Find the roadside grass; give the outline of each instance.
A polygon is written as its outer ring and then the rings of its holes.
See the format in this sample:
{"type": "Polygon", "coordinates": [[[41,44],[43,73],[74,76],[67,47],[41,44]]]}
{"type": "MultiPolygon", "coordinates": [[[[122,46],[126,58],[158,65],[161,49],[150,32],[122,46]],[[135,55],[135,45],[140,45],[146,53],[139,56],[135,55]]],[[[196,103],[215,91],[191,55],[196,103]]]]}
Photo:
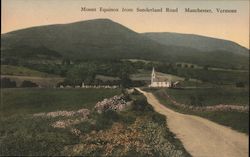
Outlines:
{"type": "MultiPolygon", "coordinates": [[[[202,117],[231,128],[233,129],[244,133],[249,134],[249,113],[244,112],[230,111],[195,111],[185,108],[186,109],[177,106],[175,105],[169,100],[163,97],[161,97],[163,96],[159,93],[163,91],[161,91],[157,89],[153,90],[150,90],[157,98],[160,102],[161,103],[167,107],[181,113],[195,115],[202,117]]],[[[226,99],[232,100],[234,100],[230,98],[231,96],[229,93],[228,98],[224,96],[224,100],[228,102],[228,100],[226,99]]],[[[241,102],[241,99],[235,101],[239,102],[238,101],[240,100],[241,102]]],[[[216,102],[216,97],[215,100],[212,101],[216,102]]],[[[212,99],[212,98],[210,95],[209,97],[212,99]]],[[[178,99],[175,100],[179,101],[178,99]]],[[[216,92],[216,90],[213,91],[216,92]]],[[[181,97],[181,95],[178,96],[181,97]]],[[[243,97],[245,97],[244,94],[243,97]]],[[[245,99],[247,98],[242,98],[245,99]]]]}
{"type": "Polygon", "coordinates": [[[12,115],[17,114],[26,114],[40,112],[46,112],[58,110],[76,110],[80,108],[86,108],[90,109],[99,101],[107,97],[111,97],[122,92],[120,89],[67,89],[31,88],[13,88],[11,89],[1,89],[1,100],[0,113],[3,117],[12,115]]]}

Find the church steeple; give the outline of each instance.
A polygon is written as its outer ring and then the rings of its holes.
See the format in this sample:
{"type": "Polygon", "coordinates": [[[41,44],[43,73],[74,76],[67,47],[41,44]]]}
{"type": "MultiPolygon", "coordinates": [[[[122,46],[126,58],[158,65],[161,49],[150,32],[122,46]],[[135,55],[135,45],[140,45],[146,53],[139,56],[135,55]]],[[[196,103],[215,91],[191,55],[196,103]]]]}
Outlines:
{"type": "Polygon", "coordinates": [[[153,66],[151,77],[151,85],[154,81],[156,76],[155,73],[154,67],[153,66]]]}

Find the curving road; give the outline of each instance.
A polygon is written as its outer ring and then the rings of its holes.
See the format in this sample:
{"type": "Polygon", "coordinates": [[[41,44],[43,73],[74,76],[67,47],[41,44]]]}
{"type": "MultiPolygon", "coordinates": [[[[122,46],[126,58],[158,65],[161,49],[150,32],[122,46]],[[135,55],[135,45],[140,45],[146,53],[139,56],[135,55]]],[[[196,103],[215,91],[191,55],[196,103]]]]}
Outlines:
{"type": "Polygon", "coordinates": [[[249,143],[247,135],[233,130],[228,127],[223,126],[203,118],[197,116],[182,114],[169,109],[161,104],[159,102],[153,94],[143,91],[138,88],[135,88],[139,91],[145,95],[147,99],[148,103],[152,105],[155,111],[164,115],[167,116],[168,127],[172,132],[176,134],[177,138],[182,142],[186,150],[194,157],[248,157],[248,153],[249,151],[248,147],[249,143]]]}

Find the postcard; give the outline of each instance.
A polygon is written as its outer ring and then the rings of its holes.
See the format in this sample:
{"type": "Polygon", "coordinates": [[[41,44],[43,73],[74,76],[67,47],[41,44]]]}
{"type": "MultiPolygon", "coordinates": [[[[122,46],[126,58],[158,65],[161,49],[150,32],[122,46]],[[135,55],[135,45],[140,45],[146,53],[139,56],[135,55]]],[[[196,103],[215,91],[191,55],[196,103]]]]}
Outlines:
{"type": "Polygon", "coordinates": [[[249,12],[249,0],[187,0],[56,0],[2,0],[1,37],[1,80],[0,131],[0,156],[95,156],[134,157],[138,156],[187,157],[247,157],[249,152],[249,12]]]}

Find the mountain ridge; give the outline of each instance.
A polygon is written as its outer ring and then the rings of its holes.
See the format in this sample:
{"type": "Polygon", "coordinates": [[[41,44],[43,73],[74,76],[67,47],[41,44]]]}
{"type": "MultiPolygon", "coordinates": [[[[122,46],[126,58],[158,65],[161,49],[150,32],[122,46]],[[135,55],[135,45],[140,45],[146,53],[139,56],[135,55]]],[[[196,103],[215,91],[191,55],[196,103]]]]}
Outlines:
{"type": "MultiPolygon", "coordinates": [[[[204,60],[210,61],[206,64],[213,64],[229,66],[233,61],[236,67],[243,63],[246,65],[247,62],[243,56],[236,53],[232,55],[230,49],[226,49],[218,50],[214,49],[210,52],[205,50],[200,49],[192,45],[170,44],[174,41],[167,42],[163,41],[163,42],[144,34],[138,33],[120,24],[109,19],[96,19],[84,21],[80,21],[67,24],[57,24],[42,26],[38,26],[19,30],[6,33],[1,35],[2,44],[1,49],[5,54],[9,53],[7,56],[10,57],[14,48],[19,47],[25,48],[19,53],[25,53],[27,47],[27,51],[34,50],[34,54],[36,52],[35,48],[46,47],[42,50],[47,50],[50,52],[56,52],[62,56],[62,58],[69,58],[73,60],[90,59],[132,59],[130,58],[153,60],[158,60],[168,62],[189,62],[197,64],[204,64],[204,60]],[[214,54],[218,57],[217,53],[227,54],[228,61],[220,61],[209,54],[214,54]],[[215,59],[216,63],[212,60],[215,59]]],[[[2,55],[3,59],[7,57],[2,55]]],[[[16,54],[16,49],[14,54],[16,54]]],[[[43,53],[46,54],[50,53],[43,53]]]]}
{"type": "Polygon", "coordinates": [[[149,37],[149,38],[165,45],[171,45],[189,47],[195,48],[199,50],[204,52],[208,51],[223,50],[234,52],[234,51],[239,52],[239,54],[247,56],[249,53],[248,54],[249,49],[233,41],[225,39],[221,39],[213,37],[203,36],[205,35],[190,34],[171,32],[146,32],[144,33],[140,33],[143,35],[149,37]],[[223,46],[221,47],[218,46],[223,46]],[[208,49],[206,50],[203,49],[208,49]]]}

